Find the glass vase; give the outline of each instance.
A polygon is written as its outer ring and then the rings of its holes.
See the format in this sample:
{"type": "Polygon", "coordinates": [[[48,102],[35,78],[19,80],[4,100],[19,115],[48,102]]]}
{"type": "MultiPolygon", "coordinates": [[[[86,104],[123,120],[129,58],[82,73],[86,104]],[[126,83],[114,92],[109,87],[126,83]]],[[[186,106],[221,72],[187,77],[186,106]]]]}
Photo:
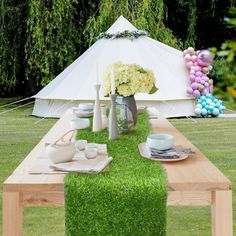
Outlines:
{"type": "Polygon", "coordinates": [[[134,96],[125,97],[121,96],[117,96],[116,102],[117,106],[116,110],[117,114],[117,119],[119,131],[121,133],[128,133],[135,125],[137,121],[137,108],[134,96]]]}

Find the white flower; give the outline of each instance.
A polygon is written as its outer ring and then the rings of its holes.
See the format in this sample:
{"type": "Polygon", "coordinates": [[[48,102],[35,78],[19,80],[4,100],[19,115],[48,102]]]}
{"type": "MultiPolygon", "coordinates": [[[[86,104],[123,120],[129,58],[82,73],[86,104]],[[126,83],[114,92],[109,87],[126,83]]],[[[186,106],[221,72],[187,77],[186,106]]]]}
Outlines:
{"type": "Polygon", "coordinates": [[[109,66],[106,71],[104,76],[103,91],[104,95],[107,96],[110,94],[111,90],[111,70],[113,65],[114,71],[115,81],[116,93],[119,95],[127,97],[128,96],[134,95],[136,93],[149,93],[154,91],[154,93],[157,89],[155,85],[156,80],[152,71],[148,69],[145,69],[140,66],[136,64],[124,64],[120,62],[117,62],[112,65],[109,66]]]}

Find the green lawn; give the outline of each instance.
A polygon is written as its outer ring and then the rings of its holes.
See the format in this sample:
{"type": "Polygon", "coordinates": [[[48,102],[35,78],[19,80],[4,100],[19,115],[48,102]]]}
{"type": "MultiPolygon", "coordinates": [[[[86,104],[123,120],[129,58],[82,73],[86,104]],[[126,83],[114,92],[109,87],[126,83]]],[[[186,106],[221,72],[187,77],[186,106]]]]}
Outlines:
{"type": "MultiPolygon", "coordinates": [[[[187,119],[171,119],[170,121],[189,139],[201,150],[206,154],[209,158],[233,183],[233,187],[234,219],[236,219],[236,212],[235,208],[236,200],[236,145],[236,119],[197,119],[194,121],[187,119]]],[[[5,114],[0,114],[0,179],[1,183],[5,180],[43,136],[55,122],[55,119],[46,119],[35,125],[34,123],[40,118],[30,117],[31,112],[30,105],[5,114]]],[[[167,233],[168,236],[206,236],[210,235],[210,211],[209,207],[168,207],[168,211],[167,224],[168,228],[167,233]]],[[[24,210],[24,235],[43,236],[56,236],[64,235],[64,207],[35,207],[37,208],[29,207],[24,210]]],[[[0,207],[2,210],[2,186],[1,184],[0,194],[0,207]]],[[[2,213],[0,219],[0,235],[2,235],[2,213]]],[[[1,99],[0,105],[6,103],[7,99],[1,99]]],[[[236,235],[236,221],[234,221],[234,232],[236,235]]],[[[4,107],[0,112],[6,110],[4,107]]]]}

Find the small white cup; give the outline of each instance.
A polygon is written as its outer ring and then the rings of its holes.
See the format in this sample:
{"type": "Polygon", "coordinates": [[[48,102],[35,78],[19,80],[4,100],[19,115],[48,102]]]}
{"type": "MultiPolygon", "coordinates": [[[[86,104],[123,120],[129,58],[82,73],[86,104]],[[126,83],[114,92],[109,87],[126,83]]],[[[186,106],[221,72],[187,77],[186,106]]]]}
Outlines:
{"type": "Polygon", "coordinates": [[[76,150],[79,151],[83,151],[85,148],[86,143],[87,145],[87,140],[77,140],[75,143],[76,150]]]}
{"type": "Polygon", "coordinates": [[[87,159],[95,159],[97,156],[97,148],[90,147],[86,147],[85,151],[85,155],[87,159]]]}

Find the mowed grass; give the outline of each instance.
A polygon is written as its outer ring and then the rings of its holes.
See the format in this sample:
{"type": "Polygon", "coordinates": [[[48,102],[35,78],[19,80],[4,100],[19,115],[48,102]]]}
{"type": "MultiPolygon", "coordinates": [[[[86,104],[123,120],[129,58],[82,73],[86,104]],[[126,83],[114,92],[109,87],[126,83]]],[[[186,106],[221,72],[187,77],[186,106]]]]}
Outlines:
{"type": "MultiPolygon", "coordinates": [[[[232,182],[233,186],[233,195],[234,219],[236,218],[236,159],[236,119],[195,119],[195,122],[189,119],[170,119],[171,123],[177,128],[211,160],[232,182]]],[[[0,114],[0,179],[1,183],[0,194],[0,209],[2,212],[2,183],[14,170],[56,121],[56,119],[46,119],[36,124],[34,123],[41,119],[30,116],[32,109],[30,105],[5,114],[0,114]]],[[[168,207],[167,226],[167,236],[209,236],[211,231],[210,214],[210,207],[168,207]]],[[[60,236],[64,235],[64,207],[30,207],[24,209],[24,235],[37,236],[60,236]]],[[[2,213],[0,219],[0,235],[2,235],[2,213]]],[[[5,99],[0,99],[0,105],[4,104],[8,101],[5,99]]],[[[236,221],[234,220],[234,232],[236,235],[236,221]]],[[[0,108],[0,112],[7,110],[8,108],[0,108]]]]}

